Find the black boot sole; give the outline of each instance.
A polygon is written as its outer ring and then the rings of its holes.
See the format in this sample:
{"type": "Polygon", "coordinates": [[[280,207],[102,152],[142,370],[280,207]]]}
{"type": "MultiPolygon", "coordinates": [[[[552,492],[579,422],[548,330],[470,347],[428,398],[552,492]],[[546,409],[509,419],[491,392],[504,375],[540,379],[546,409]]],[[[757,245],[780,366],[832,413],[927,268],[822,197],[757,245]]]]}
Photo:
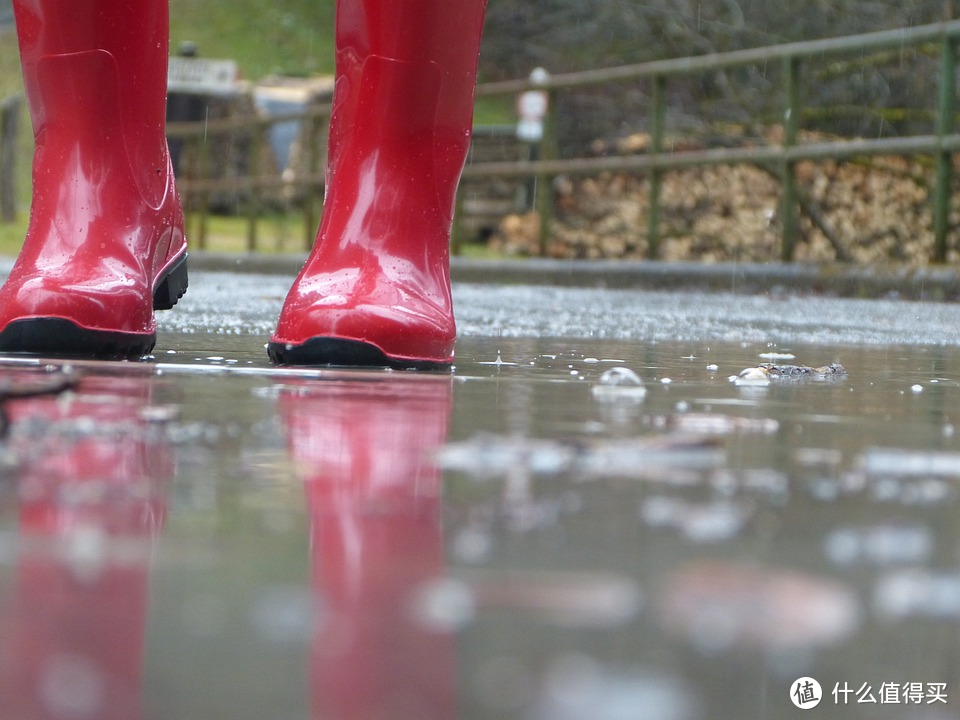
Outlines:
{"type": "MultiPolygon", "coordinates": [[[[79,358],[118,359],[133,359],[143,357],[151,352],[156,342],[156,333],[141,334],[85,329],[64,318],[30,318],[11,322],[0,334],[0,352],[79,358]]],[[[185,254],[159,278],[154,291],[153,306],[155,310],[171,309],[185,293],[188,285],[187,258],[185,254]]]]}
{"type": "Polygon", "coordinates": [[[185,293],[188,287],[187,255],[185,252],[179,259],[158,278],[154,291],[153,306],[154,310],[165,310],[173,308],[185,293]]]}
{"type": "Polygon", "coordinates": [[[336,338],[316,337],[298,345],[270,342],[267,348],[268,355],[275,364],[297,366],[355,368],[387,368],[401,370],[452,371],[451,363],[398,359],[390,357],[374,346],[363,342],[336,338]]]}

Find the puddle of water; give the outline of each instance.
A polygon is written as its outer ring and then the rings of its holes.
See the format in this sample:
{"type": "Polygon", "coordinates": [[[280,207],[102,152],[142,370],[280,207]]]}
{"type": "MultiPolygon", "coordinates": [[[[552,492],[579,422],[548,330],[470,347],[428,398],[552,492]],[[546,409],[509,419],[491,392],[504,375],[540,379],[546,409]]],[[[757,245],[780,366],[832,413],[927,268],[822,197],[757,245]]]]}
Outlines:
{"type": "MultiPolygon", "coordinates": [[[[958,555],[960,350],[928,347],[854,347],[467,337],[460,342],[454,374],[424,374],[271,368],[257,337],[188,334],[165,337],[148,363],[71,364],[81,383],[57,397],[17,401],[0,455],[0,627],[0,691],[22,717],[94,716],[105,709],[169,718],[229,714],[232,718],[340,716],[523,718],[636,717],[638,707],[657,717],[793,717],[789,690],[796,677],[817,677],[831,706],[834,684],[941,683],[957,694],[952,628],[960,614],[958,555]],[[749,388],[727,381],[747,367],[786,361],[816,367],[841,362],[849,374],[841,383],[793,380],[749,388]]],[[[0,377],[22,381],[51,371],[47,362],[3,360],[0,377]]],[[[903,704],[875,704],[874,717],[905,717],[903,704]]]]}

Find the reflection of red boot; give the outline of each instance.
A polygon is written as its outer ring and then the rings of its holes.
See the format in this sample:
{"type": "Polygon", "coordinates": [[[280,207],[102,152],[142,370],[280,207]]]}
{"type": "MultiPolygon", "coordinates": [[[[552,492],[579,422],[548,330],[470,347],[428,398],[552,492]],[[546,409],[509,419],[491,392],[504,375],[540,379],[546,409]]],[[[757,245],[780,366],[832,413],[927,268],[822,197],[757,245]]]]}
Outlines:
{"type": "Polygon", "coordinates": [[[450,383],[444,378],[421,383],[409,378],[375,382],[356,381],[320,383],[309,387],[309,393],[282,396],[281,413],[287,424],[292,455],[304,475],[312,528],[311,547],[315,587],[326,613],[313,644],[311,681],[315,716],[343,720],[376,717],[425,720],[455,717],[455,675],[452,637],[416,623],[411,606],[417,589],[426,581],[441,576],[444,569],[440,521],[439,474],[427,456],[445,441],[450,405],[450,383]]]}
{"type": "Polygon", "coordinates": [[[486,0],[337,0],[337,76],[323,217],[313,252],[288,295],[268,352],[276,363],[319,365],[381,365],[407,367],[443,366],[452,363],[455,334],[449,275],[449,238],[455,193],[470,140],[477,57],[486,0]]]}
{"type": "Polygon", "coordinates": [[[0,598],[0,695],[4,717],[31,720],[86,718],[129,720],[140,717],[140,679],[148,594],[149,561],[152,543],[164,516],[164,485],[173,473],[172,457],[167,446],[136,419],[146,397],[144,384],[126,386],[113,379],[108,400],[88,397],[88,382],[74,398],[25,400],[12,403],[10,445],[24,451],[40,446],[18,477],[20,512],[17,567],[10,596],[0,598]]]}
{"type": "Polygon", "coordinates": [[[8,281],[0,292],[0,350],[109,357],[139,356],[148,353],[156,340],[153,310],[172,307],[186,289],[186,248],[180,203],[176,192],[165,139],[166,66],[168,53],[168,21],[166,0],[65,2],[58,0],[14,0],[24,79],[36,141],[33,206],[25,243],[8,281]]]}

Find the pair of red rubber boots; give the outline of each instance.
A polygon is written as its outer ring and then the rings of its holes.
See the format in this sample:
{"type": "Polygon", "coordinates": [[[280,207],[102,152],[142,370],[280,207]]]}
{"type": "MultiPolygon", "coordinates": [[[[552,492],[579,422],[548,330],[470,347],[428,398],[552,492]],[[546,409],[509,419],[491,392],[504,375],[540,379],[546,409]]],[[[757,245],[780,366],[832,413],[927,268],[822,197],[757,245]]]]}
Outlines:
{"type": "MultiPolygon", "coordinates": [[[[288,294],[267,351],[277,364],[441,368],[452,363],[456,334],[449,280],[449,239],[455,192],[469,146],[478,50],[486,0],[336,0],[336,81],[323,216],[313,251],[288,294]]],[[[0,351],[119,358],[147,355],[157,339],[153,310],[171,308],[187,289],[187,272],[183,216],[168,155],[164,127],[169,29],[167,0],[93,0],[65,3],[55,0],[13,0],[24,78],[36,143],[31,217],[23,249],[0,295],[0,351]]]]}

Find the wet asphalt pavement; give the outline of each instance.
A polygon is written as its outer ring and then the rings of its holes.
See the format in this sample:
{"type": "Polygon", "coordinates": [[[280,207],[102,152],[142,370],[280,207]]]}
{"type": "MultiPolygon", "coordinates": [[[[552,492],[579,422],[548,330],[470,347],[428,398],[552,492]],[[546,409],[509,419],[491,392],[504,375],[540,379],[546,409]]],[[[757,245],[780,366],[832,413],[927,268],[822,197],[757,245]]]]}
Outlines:
{"type": "Polygon", "coordinates": [[[762,294],[744,294],[750,274],[733,277],[727,291],[640,289],[595,287],[602,276],[559,283],[544,273],[507,278],[488,265],[461,272],[453,288],[460,336],[453,374],[273,368],[264,350],[294,271],[227,272],[197,261],[188,293],[175,310],[159,314],[158,348],[145,362],[93,363],[0,357],[0,395],[66,378],[68,392],[3,402],[7,431],[0,445],[0,718],[46,718],[365,718],[674,719],[796,717],[798,704],[829,718],[960,718],[957,630],[960,619],[960,306],[926,300],[854,300],[810,294],[775,277],[762,294]],[[846,367],[847,376],[739,380],[740,371],[766,362],[846,367]]]}
{"type": "MultiPolygon", "coordinates": [[[[568,272],[562,280],[566,286],[542,284],[558,279],[560,263],[532,264],[533,271],[504,271],[500,264],[471,263],[459,275],[470,279],[454,283],[454,298],[460,338],[507,337],[623,339],[641,341],[712,341],[826,344],[903,344],[960,345],[960,305],[924,300],[832,298],[823,294],[825,280],[779,275],[757,279],[762,266],[750,271],[714,268],[708,279],[694,272],[674,275],[684,291],[589,287],[603,282],[603,266],[587,264],[581,280],[587,287],[571,286],[578,280],[568,272]],[[694,289],[706,285],[728,289],[719,292],[694,289]]],[[[192,271],[190,291],[175,312],[157,315],[161,331],[270,336],[297,263],[285,261],[281,264],[265,264],[270,274],[251,272],[247,262],[243,272],[192,271]]],[[[662,286],[662,277],[647,275],[646,264],[640,264],[632,276],[621,267],[615,285],[662,286]]],[[[928,282],[928,296],[952,293],[952,274],[949,282],[928,282]]],[[[199,266],[223,267],[220,259],[199,266]]]]}

